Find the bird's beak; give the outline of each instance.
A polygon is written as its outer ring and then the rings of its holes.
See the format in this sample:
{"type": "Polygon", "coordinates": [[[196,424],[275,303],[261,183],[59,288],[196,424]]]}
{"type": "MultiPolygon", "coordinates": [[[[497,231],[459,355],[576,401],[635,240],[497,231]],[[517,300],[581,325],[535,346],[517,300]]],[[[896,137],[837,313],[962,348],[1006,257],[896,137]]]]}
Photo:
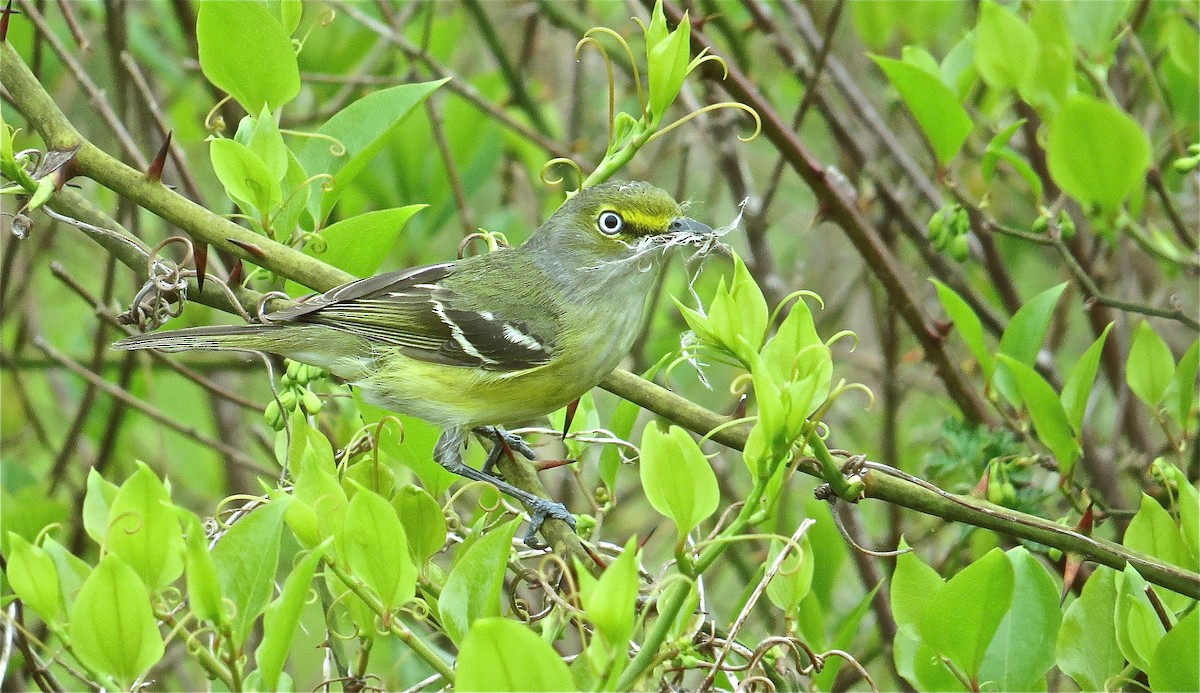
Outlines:
{"type": "Polygon", "coordinates": [[[685,237],[690,236],[700,237],[701,236],[710,236],[714,234],[713,229],[706,225],[693,219],[685,217],[678,217],[673,220],[668,228],[668,232],[674,235],[685,237]]]}

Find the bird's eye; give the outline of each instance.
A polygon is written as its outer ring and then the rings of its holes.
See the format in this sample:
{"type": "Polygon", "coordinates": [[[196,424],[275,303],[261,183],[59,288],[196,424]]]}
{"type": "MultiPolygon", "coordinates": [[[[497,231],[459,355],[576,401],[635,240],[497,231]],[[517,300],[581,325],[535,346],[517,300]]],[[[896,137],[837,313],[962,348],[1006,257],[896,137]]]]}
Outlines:
{"type": "Polygon", "coordinates": [[[621,215],[613,211],[603,211],[598,218],[598,226],[601,232],[607,235],[615,235],[619,233],[623,230],[625,223],[621,215]]]}

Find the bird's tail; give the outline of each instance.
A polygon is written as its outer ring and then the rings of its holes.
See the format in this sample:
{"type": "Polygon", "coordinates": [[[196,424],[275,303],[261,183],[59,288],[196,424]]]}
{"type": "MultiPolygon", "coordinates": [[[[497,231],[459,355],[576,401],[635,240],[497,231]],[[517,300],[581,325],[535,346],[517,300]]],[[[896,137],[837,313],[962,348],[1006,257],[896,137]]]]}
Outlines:
{"type": "Polygon", "coordinates": [[[205,350],[249,350],[277,352],[285,345],[283,338],[292,327],[283,325],[241,325],[237,326],[215,326],[195,327],[134,335],[113,343],[112,349],[125,350],[156,349],[166,351],[205,350]]]}

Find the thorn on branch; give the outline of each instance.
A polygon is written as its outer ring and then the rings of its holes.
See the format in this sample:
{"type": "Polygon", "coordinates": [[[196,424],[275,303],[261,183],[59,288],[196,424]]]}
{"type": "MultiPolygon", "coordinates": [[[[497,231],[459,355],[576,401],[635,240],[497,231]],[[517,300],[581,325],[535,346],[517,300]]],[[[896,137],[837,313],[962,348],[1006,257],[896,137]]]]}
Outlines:
{"type": "Polygon", "coordinates": [[[8,0],[3,10],[0,10],[0,42],[6,42],[10,18],[14,14],[21,14],[20,11],[12,9],[12,0],[8,0]]]}
{"type": "MultiPolygon", "coordinates": [[[[198,291],[202,293],[204,288],[207,270],[208,252],[208,244],[200,240],[193,237],[192,242],[194,253],[194,264],[196,271],[196,278],[198,291]]],[[[168,133],[168,143],[170,136],[168,133]]]]}
{"type": "Polygon", "coordinates": [[[563,429],[562,432],[562,440],[566,438],[578,408],[580,400],[578,398],[568,404],[565,412],[563,429]]]}
{"type": "MultiPolygon", "coordinates": [[[[240,286],[245,278],[244,264],[241,259],[236,259],[229,273],[228,282],[229,286],[240,286]]],[[[207,247],[205,247],[205,254],[207,251],[207,247]]]]}
{"type": "Polygon", "coordinates": [[[231,238],[227,238],[226,241],[241,249],[252,256],[261,258],[266,256],[265,251],[257,245],[231,238]]]}
{"type": "Polygon", "coordinates": [[[172,138],[173,131],[168,131],[164,141],[147,170],[145,175],[148,181],[155,183],[160,183],[172,138]]]}
{"type": "Polygon", "coordinates": [[[574,464],[578,460],[570,459],[560,459],[556,460],[544,460],[536,462],[534,466],[537,472],[541,472],[560,467],[574,464]]]}

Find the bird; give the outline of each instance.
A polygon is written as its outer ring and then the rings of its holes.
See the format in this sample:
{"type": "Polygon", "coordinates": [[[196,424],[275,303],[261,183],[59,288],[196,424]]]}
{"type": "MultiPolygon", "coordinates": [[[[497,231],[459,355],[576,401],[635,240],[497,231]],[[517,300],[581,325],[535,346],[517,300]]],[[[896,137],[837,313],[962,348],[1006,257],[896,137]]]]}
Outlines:
{"type": "Polygon", "coordinates": [[[260,324],[195,327],[134,335],[114,343],[115,350],[236,350],[268,352],[324,369],[358,389],[367,402],[428,421],[444,430],[434,448],[434,459],[447,470],[471,480],[484,481],[525,504],[531,516],[525,542],[532,547],[546,517],[576,525],[567,507],[506,483],[491,468],[506,448],[533,460],[534,450],[504,427],[548,414],[578,399],[617,367],[640,332],[648,296],[673,247],[710,245],[716,237],[712,228],[689,217],[670,194],[646,182],[615,181],[577,191],[518,247],[358,279],[264,316],[260,324]],[[463,462],[463,450],[472,432],[493,443],[484,465],[479,470],[463,462]]]}

